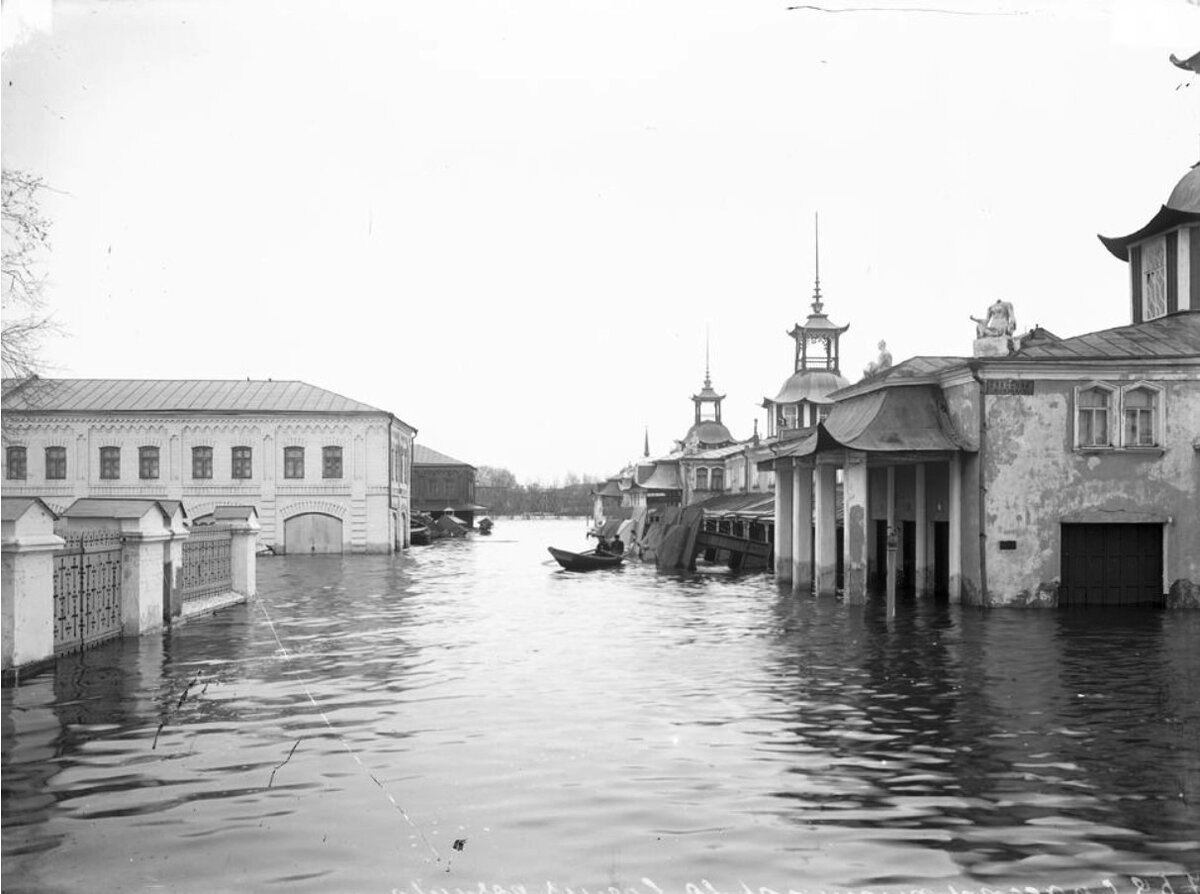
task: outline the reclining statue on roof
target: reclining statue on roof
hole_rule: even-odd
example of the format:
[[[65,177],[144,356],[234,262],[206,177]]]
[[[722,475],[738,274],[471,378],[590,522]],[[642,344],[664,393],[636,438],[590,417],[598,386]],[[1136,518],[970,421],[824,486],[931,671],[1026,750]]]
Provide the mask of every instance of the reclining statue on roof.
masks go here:
[[[985,318],[969,317],[976,325],[976,338],[983,338],[1012,336],[1016,328],[1016,321],[1012,303],[997,299],[988,309]]]

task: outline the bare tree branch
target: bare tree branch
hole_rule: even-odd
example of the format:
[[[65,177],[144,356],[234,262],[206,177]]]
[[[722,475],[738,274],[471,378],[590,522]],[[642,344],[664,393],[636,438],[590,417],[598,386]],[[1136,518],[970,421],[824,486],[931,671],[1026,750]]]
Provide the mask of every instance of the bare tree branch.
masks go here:
[[[5,378],[24,378],[42,371],[41,350],[45,336],[63,331],[45,308],[43,292],[45,277],[40,271],[44,254],[50,250],[49,233],[50,225],[40,209],[39,193],[47,188],[42,179],[22,171],[5,169],[2,173],[2,285],[3,325],[0,334],[0,360]]]

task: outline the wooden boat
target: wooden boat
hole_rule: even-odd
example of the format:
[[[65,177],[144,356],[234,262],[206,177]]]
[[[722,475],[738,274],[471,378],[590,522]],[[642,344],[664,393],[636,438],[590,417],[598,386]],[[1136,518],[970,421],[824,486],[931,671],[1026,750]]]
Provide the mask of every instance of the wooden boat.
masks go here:
[[[619,567],[623,561],[623,556],[618,556],[606,554],[597,554],[594,550],[581,553],[576,553],[551,547],[547,549],[553,557],[564,569],[572,571],[583,571]]]

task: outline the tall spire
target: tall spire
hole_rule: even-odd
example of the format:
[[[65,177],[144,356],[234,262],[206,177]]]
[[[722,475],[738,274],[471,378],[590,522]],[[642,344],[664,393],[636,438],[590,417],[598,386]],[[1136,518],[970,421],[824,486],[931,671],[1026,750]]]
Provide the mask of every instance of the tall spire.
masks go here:
[[[706,323],[706,364],[704,385],[707,388],[711,387],[710,366],[709,348],[710,334],[709,327]]]
[[[648,425],[645,429],[644,452],[644,457],[647,458],[650,456],[650,452],[648,436]]]
[[[812,307],[815,314],[821,314],[823,306],[820,289],[819,268],[819,212],[814,212],[815,265],[815,277]]]

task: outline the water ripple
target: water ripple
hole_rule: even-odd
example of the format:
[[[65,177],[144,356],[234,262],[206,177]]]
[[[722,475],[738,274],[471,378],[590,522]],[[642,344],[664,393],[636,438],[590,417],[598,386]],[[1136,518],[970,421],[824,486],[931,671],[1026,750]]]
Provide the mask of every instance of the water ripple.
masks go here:
[[[875,609],[795,596],[762,574],[663,575],[631,563],[618,574],[562,574],[543,560],[547,543],[583,544],[582,522],[500,522],[507,535],[417,549],[402,557],[278,557],[259,562],[261,599],[156,637],[107,644],[3,694],[3,848],[6,889],[124,888],[169,878],[173,890],[252,889],[388,891],[414,883],[475,889],[476,882],[604,888],[653,881],[664,889],[706,879],[720,889],[921,886],[1096,885],[1108,875],[1171,873],[1200,865],[1200,621],[1195,614],[989,612],[910,602],[890,621]]]

